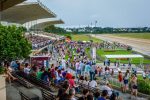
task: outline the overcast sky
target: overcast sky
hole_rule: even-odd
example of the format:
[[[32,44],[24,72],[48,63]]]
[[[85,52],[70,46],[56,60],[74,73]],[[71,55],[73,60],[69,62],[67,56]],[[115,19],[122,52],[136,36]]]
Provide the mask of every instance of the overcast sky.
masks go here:
[[[82,26],[86,26],[91,25],[92,22],[94,26],[95,19],[96,20],[98,21],[97,26],[106,27],[139,27],[146,26],[150,27],[150,0],[39,0],[44,4],[52,11],[57,15],[57,18],[61,18],[65,23],[66,24],[60,26],[78,26],[76,27]],[[34,1],[32,0],[27,0],[30,1]]]

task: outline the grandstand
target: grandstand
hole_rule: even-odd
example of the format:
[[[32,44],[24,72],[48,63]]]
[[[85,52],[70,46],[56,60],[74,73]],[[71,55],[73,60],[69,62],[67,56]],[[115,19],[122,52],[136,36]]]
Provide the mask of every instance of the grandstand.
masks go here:
[[[11,23],[23,24],[28,22],[40,19],[47,18],[51,18],[56,17],[56,14],[55,14],[47,8],[41,3],[37,2],[24,2],[26,3],[22,3],[17,5],[5,10],[0,14],[2,14],[1,19],[1,21],[5,21]]]
[[[0,0],[0,11],[6,10],[7,9],[11,7],[24,1],[26,0]]]
[[[32,21],[36,21],[36,23],[38,19],[50,18],[54,18],[57,16],[52,11],[40,2],[23,2],[27,0],[0,0],[0,22],[1,22],[13,23],[21,25],[30,23]],[[0,75],[0,88],[1,88],[0,92],[1,100],[21,100],[20,96],[21,95],[21,97],[26,98],[24,94],[27,92],[28,94],[27,96],[32,98],[35,96],[34,93],[30,93],[29,94],[30,90],[24,88],[22,85],[12,86],[10,86],[10,88],[6,82],[5,84],[5,79]],[[56,39],[57,36],[54,37],[54,35],[49,36],[45,37],[47,35],[42,36],[37,35],[32,37],[35,39],[31,38],[28,40],[32,42],[32,45],[36,44],[38,40],[38,44],[42,44],[37,46],[41,48],[51,41],[51,38]],[[31,84],[30,83],[21,78],[18,77],[19,80],[17,81],[24,85],[31,87],[29,84]],[[59,24],[65,23],[61,20],[55,20],[57,21],[53,21],[46,24],[49,25],[60,23]],[[23,90],[22,92],[19,92],[18,90],[18,86],[20,86],[20,91]],[[8,86],[7,88],[3,88],[7,86]],[[7,94],[7,99],[6,96],[6,92]],[[27,25],[26,27],[28,27]],[[41,33],[43,33],[42,31]],[[20,93],[20,95],[18,94]]]
[[[51,20],[47,19],[47,20],[43,22],[37,23],[29,28],[31,29],[29,30],[36,30],[40,31],[44,30],[47,26],[57,24],[64,24],[63,20],[59,19],[61,20]],[[38,21],[40,21],[39,19]]]
[[[97,48],[101,48],[106,49],[115,47],[114,45],[106,42],[105,45],[97,43],[89,42],[88,43],[80,41],[81,42],[75,41],[71,41],[65,42],[65,37],[61,36],[51,33],[47,33],[42,31],[44,28],[50,25],[60,24],[64,24],[64,20],[45,20],[47,21],[36,23],[42,19],[50,18],[54,18],[57,16],[52,11],[40,2],[25,2],[20,4],[16,4],[24,1],[22,0],[17,0],[12,5],[11,3],[15,0],[6,0],[3,4],[2,12],[1,21],[23,25],[31,23],[30,27],[27,25],[29,29],[25,34],[26,38],[32,43],[32,55],[30,55],[30,58],[25,58],[28,60],[21,63],[18,61],[14,61],[10,64],[13,70],[9,74],[13,80],[13,83],[5,82],[4,78],[0,77],[0,93],[1,99],[6,100],[6,94],[1,94],[3,93],[7,93],[7,100],[75,100],[79,99],[88,100],[94,100],[90,98],[90,96],[94,97],[98,100],[99,97],[106,95],[108,100],[110,99],[113,93],[117,98],[121,98],[124,100],[130,100],[131,95],[128,90],[126,93],[122,93],[120,89],[115,88],[108,82],[112,81],[117,83],[117,85],[122,86],[123,82],[116,80],[118,72],[117,66],[118,68],[120,65],[119,61],[115,67],[117,71],[111,75],[110,74],[113,70],[110,71],[112,63],[107,59],[104,62],[104,66],[103,61],[99,67],[96,63],[97,62],[93,62],[91,58],[87,56],[86,49],[97,45]],[[136,100],[149,100],[149,95],[138,93]],[[121,49],[125,49],[129,46],[116,43],[115,44],[116,47],[120,47]],[[128,72],[132,72],[131,69],[132,69],[131,64],[125,65],[131,68],[124,71],[131,70]],[[105,87],[110,90],[104,93]],[[14,68],[13,63],[19,66],[19,67]],[[32,21],[36,21],[37,22],[33,25]],[[1,92],[1,89],[5,90]],[[67,93],[69,89],[69,94]],[[136,71],[133,71],[134,74]],[[118,100],[122,99],[117,99]]]

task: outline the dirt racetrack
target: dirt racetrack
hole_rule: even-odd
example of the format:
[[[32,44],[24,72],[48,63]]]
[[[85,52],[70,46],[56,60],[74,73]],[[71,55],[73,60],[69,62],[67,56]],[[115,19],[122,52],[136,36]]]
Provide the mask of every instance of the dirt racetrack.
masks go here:
[[[117,42],[131,46],[132,46],[133,50],[141,53],[150,57],[150,40],[144,39],[131,38],[127,37],[122,37],[114,36],[110,34],[97,34],[95,35],[91,34],[92,37],[94,37],[104,40],[109,41],[113,41]]]

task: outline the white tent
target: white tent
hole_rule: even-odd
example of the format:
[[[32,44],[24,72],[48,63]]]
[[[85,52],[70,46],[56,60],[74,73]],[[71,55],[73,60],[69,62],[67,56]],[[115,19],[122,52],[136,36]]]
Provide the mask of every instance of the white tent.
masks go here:
[[[133,55],[129,54],[131,55],[105,55],[106,58],[145,58],[141,55],[137,54],[131,54]]]
[[[106,58],[111,59],[119,59],[130,58],[128,59],[137,58],[142,58],[139,63],[140,63],[140,64],[143,68],[143,62],[144,56],[137,54],[131,54],[127,55],[105,55]],[[119,61],[120,63],[120,60]]]

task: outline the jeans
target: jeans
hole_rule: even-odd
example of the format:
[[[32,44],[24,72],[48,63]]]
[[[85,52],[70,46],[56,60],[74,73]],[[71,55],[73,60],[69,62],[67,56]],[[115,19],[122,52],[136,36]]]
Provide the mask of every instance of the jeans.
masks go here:
[[[90,80],[92,81],[95,77],[95,72],[90,72]]]

